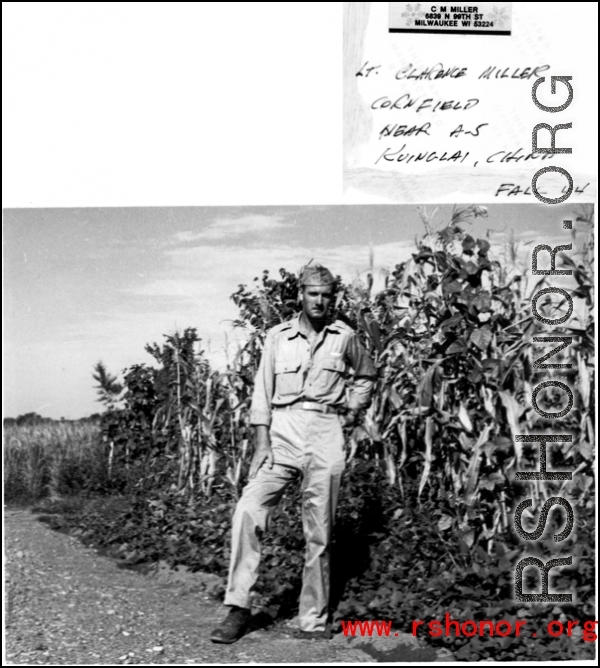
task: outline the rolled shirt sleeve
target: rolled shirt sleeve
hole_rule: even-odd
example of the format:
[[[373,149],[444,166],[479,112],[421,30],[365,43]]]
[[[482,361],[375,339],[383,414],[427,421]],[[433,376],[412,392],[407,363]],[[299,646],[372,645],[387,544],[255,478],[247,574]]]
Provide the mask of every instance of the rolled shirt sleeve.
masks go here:
[[[262,355],[258,370],[256,375],[250,413],[250,424],[255,425],[263,425],[270,426],[271,422],[272,404],[272,399],[274,391],[274,359],[275,345],[273,333],[269,331],[266,337]]]
[[[360,342],[357,335],[354,332],[348,344],[347,355],[348,361],[354,371],[354,381],[349,394],[348,401],[348,408],[353,411],[357,411],[361,409],[369,406],[377,378],[377,373],[374,365],[368,353]]]

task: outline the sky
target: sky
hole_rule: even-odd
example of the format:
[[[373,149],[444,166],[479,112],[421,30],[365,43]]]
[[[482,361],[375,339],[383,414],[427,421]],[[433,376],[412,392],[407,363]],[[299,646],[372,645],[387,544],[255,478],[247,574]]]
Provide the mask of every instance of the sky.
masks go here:
[[[425,230],[416,205],[332,205],[328,206],[33,209],[4,209],[3,214],[4,299],[3,304],[3,393],[5,418],[33,411],[47,417],[73,419],[101,411],[92,376],[94,365],[102,359],[110,372],[120,376],[129,365],[154,362],[143,348],[148,343],[162,343],[164,335],[191,326],[196,327],[211,361],[218,367],[225,366],[227,344],[231,354],[241,337],[230,328],[237,311],[230,297],[241,283],[249,284],[266,269],[275,275],[281,267],[297,272],[310,259],[323,263],[346,281],[358,280],[368,270],[370,247],[374,256],[376,288],[382,285],[383,271],[410,257],[415,241]],[[570,234],[562,229],[563,218],[575,219],[573,205],[513,204],[488,205],[488,218],[475,221],[468,230],[474,236],[487,236],[498,250],[512,231],[524,250],[540,243],[570,243]],[[449,219],[453,206],[426,206],[431,213],[435,210],[434,226],[442,227]]]

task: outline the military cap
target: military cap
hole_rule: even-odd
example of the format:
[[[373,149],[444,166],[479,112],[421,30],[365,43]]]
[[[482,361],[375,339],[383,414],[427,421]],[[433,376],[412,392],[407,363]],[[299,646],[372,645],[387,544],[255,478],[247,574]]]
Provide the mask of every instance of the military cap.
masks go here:
[[[335,285],[336,280],[331,272],[325,267],[318,263],[313,264],[309,263],[300,269],[299,282],[301,287],[312,285],[315,286],[322,286]]]

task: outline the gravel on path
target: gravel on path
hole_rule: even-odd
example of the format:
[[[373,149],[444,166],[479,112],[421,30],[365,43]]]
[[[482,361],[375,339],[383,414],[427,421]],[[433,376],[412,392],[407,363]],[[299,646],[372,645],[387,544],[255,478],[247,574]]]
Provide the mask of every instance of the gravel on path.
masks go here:
[[[120,568],[114,560],[102,556],[73,537],[50,529],[26,509],[5,509],[5,665],[146,664],[285,663],[370,662],[376,661],[369,649],[388,652],[386,661],[430,662],[437,660],[434,650],[421,648],[415,638],[401,632],[397,637],[374,639],[346,638],[338,633],[331,641],[293,638],[293,632],[280,624],[252,631],[233,645],[212,644],[208,636],[213,627],[224,617],[225,609],[211,598],[208,591],[215,584],[213,576],[189,573],[181,577],[158,570],[152,576]]]

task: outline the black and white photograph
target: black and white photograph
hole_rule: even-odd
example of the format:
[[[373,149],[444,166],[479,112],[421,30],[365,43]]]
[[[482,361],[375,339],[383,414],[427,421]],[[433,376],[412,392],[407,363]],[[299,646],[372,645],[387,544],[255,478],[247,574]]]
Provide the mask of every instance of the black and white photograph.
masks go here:
[[[36,518],[8,510],[8,561],[8,652],[37,651],[57,662],[167,662],[232,660],[241,644],[248,659],[309,662],[313,645],[328,660],[410,660],[514,658],[593,658],[594,490],[594,428],[593,207],[561,205],[492,205],[377,205],[104,209],[17,209],[4,211],[6,301],[5,348],[5,501],[31,500]],[[523,574],[524,594],[578,592],[567,606],[514,602],[516,564],[525,557],[536,560]],[[571,561],[541,582],[538,564],[567,553]],[[539,470],[557,474],[549,484],[518,482],[519,473]],[[557,504],[546,527],[536,528],[538,511]],[[32,607],[20,576],[44,596]],[[512,518],[518,505],[526,538],[518,536]],[[563,526],[565,544],[554,547],[548,538]],[[543,444],[522,434],[549,434]],[[239,642],[233,654],[217,648]]]
[[[596,393],[597,4],[485,3],[461,6],[402,3],[23,3],[3,2],[3,665],[277,665],[542,663],[597,665]]]

